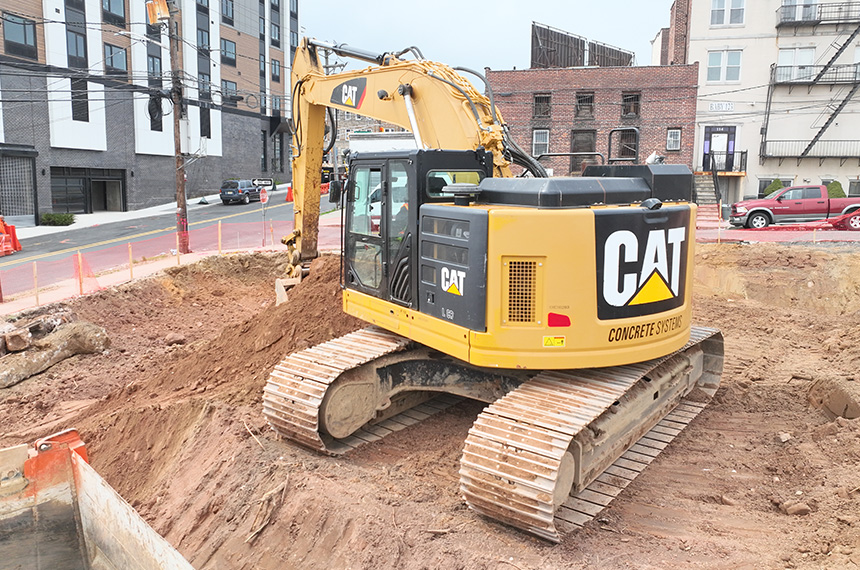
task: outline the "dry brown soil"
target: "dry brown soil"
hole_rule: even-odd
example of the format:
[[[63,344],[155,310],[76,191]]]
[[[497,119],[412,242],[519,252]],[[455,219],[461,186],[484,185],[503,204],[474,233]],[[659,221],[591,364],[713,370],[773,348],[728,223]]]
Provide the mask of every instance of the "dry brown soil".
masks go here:
[[[715,400],[600,517],[556,547],[468,511],[458,495],[458,460],[463,440],[482,405],[467,401],[412,427],[339,458],[324,457],[277,439],[261,415],[261,391],[268,373],[284,355],[360,327],[360,322],[341,314],[337,261],[324,258],[284,305],[273,306],[272,279],[282,271],[284,258],[258,255],[216,258],[64,304],[78,315],[107,329],[113,341],[108,353],[75,357],[0,394],[0,447],[24,442],[71,425],[80,429],[95,468],[199,569],[352,569],[755,568],[860,568],[860,420],[830,419],[807,402],[808,387],[818,378],[860,383],[860,250],[848,246],[750,245],[698,245],[694,309],[697,322],[721,328],[726,336],[726,370]],[[777,505],[806,504],[809,514],[786,514]]]

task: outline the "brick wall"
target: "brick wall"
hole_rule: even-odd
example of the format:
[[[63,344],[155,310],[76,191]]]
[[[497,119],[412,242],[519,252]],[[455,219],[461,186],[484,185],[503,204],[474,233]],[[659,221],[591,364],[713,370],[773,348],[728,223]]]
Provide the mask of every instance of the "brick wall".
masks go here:
[[[687,55],[689,47],[689,17],[691,0],[676,0],[673,4],[670,11],[670,26],[669,30],[668,65],[678,65],[687,63]]]
[[[698,64],[676,66],[536,69],[505,71],[487,71],[487,77],[495,95],[495,101],[515,140],[524,149],[531,153],[533,129],[550,129],[549,152],[571,152],[571,131],[596,131],[596,151],[606,154],[608,150],[608,134],[611,129],[621,127],[637,127],[640,131],[640,161],[653,152],[666,156],[666,163],[685,164],[693,168],[693,152]],[[591,118],[575,117],[577,92],[594,92],[594,112]],[[622,117],[622,93],[640,92],[640,109],[637,117]],[[535,94],[549,94],[551,98],[550,115],[545,118],[533,117]],[[546,158],[541,163],[553,169],[555,175],[566,175],[571,169],[571,158]],[[667,152],[666,141],[668,128],[681,128],[681,150]],[[618,147],[618,140],[613,138],[613,155]],[[576,162],[573,170],[579,170]]]

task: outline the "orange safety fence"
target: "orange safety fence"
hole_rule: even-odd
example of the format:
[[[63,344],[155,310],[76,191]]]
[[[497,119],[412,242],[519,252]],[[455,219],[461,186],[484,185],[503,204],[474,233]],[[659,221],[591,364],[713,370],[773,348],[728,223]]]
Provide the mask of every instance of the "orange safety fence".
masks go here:
[[[198,256],[183,256],[177,249],[177,234],[172,232],[137,241],[121,242],[111,246],[65,253],[61,259],[39,259],[0,269],[0,303],[24,295],[35,295],[37,305],[40,291],[61,287],[68,290],[70,296],[92,292],[105,286],[101,281],[116,283],[116,275],[125,275],[126,280],[134,279],[134,267],[156,261],[170,260],[170,265],[199,260],[199,254],[222,254],[255,250],[282,251],[287,249],[279,240],[293,230],[293,221],[266,221],[264,226],[262,222],[213,224],[202,228],[189,230],[189,242],[191,250]]]

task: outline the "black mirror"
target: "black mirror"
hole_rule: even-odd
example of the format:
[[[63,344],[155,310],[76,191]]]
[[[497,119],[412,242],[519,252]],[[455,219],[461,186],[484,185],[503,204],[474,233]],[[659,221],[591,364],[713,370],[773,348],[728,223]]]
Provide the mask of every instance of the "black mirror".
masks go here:
[[[341,198],[342,188],[340,180],[332,180],[329,184],[329,202],[335,204],[339,203]]]

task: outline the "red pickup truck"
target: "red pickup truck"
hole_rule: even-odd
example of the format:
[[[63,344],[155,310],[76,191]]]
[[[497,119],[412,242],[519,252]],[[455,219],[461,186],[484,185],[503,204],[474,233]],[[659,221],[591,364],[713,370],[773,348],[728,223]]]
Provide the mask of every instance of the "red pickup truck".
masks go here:
[[[829,198],[826,186],[796,186],[784,188],[774,192],[762,199],[746,200],[733,204],[729,220],[731,225],[750,228],[763,228],[773,223],[790,222],[806,222],[836,217],[860,210],[860,196],[841,198]],[[860,229],[860,215],[857,220],[850,218],[846,226],[850,229]]]

